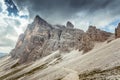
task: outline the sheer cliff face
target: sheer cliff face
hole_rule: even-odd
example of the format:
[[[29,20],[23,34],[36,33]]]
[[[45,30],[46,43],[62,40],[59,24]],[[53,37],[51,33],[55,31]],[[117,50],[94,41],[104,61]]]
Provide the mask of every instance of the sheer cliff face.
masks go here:
[[[25,33],[20,35],[17,43],[15,48],[11,51],[11,54],[12,58],[20,58],[19,63],[21,63],[33,61],[37,59],[41,58],[50,54],[54,51],[60,50],[58,51],[63,52],[68,52],[74,49],[79,49],[81,51],[82,49],[85,53],[86,52],[90,50],[94,47],[94,41],[104,41],[108,39],[109,36],[110,38],[111,33],[110,33],[96,29],[97,28],[91,26],[86,33],[83,31],[79,29],[75,29],[73,24],[72,23],[68,21],[66,25],[67,26],[57,25],[54,26],[48,23],[44,20],[38,16],[36,16],[32,24],[29,24],[25,32]]]

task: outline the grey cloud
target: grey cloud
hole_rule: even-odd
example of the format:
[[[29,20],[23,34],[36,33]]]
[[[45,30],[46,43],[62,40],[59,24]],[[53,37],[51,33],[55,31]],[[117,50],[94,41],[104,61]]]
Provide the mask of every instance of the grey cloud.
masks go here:
[[[2,4],[0,2],[0,12],[2,12],[2,7],[1,9]]]
[[[38,14],[45,19],[52,23],[61,23],[67,21],[65,20],[73,19],[75,18],[77,13],[85,13],[87,17],[88,16],[95,17],[102,15],[100,14],[108,16],[107,15],[106,13],[108,13],[112,16],[110,17],[118,16],[120,12],[120,4],[119,6],[120,0],[14,0],[14,2],[18,5],[20,9],[24,8],[26,6],[30,12],[30,17],[32,18],[37,14]],[[97,16],[94,16],[94,14],[97,14]]]
[[[15,42],[9,39],[3,38],[1,39],[0,40],[0,47],[10,47],[15,45]]]
[[[8,34],[13,36],[17,36],[17,33],[13,26],[10,26],[10,25],[6,27],[0,26],[1,27],[4,27],[1,29],[0,27],[1,30],[0,29],[0,34],[1,38],[7,36]]]
[[[85,9],[95,11],[98,9],[100,9],[104,8],[110,4],[110,2],[111,4],[113,0],[71,0],[70,5],[72,8]]]
[[[18,35],[15,29],[12,25],[12,23],[8,24],[10,23],[7,23],[9,20],[11,21],[15,21],[16,25],[19,24],[21,24],[16,20],[9,19],[7,18],[3,20],[6,21],[7,25],[5,28],[5,24],[3,28],[3,25],[0,25],[0,47],[11,47],[15,46],[15,41],[11,40],[10,37],[14,36],[15,37],[16,36],[17,38]],[[8,37],[7,38],[8,35],[12,35]]]
[[[20,8],[21,7],[28,6],[29,10],[31,8],[32,11],[37,11],[35,12],[40,11],[45,11],[47,10],[48,12],[52,11],[56,12],[57,11],[65,12],[69,11],[69,12],[73,13],[75,13],[71,11],[86,10],[96,11],[98,9],[102,9],[110,5],[112,5],[112,3],[117,2],[119,4],[120,1],[118,0],[14,0]],[[69,14],[71,13],[67,13]]]

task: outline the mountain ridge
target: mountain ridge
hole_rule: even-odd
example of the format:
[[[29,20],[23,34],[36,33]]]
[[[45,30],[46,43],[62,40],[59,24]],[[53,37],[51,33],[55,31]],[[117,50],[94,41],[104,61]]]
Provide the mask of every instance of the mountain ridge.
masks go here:
[[[37,15],[36,16],[34,19],[33,23],[29,24],[24,34],[20,35],[20,36],[17,43],[15,48],[12,50],[10,54],[11,54],[12,58],[20,58],[20,62],[18,63],[31,62],[29,61],[34,61],[38,59],[46,56],[50,54],[54,51],[60,50],[58,51],[63,52],[69,52],[73,49],[79,49],[79,51],[83,51],[85,53],[91,50],[94,46],[94,42],[96,41],[100,42],[99,41],[103,42],[107,40],[112,34],[113,33],[103,31],[98,29],[94,26],[90,26],[87,31],[88,32],[85,32],[82,30],[74,28],[74,26],[69,20],[64,27],[60,25],[58,26],[59,25],[54,26],[50,24],[46,21]]]
[[[1,59],[0,60],[0,80],[115,80],[115,79],[119,80],[120,78],[120,44],[120,32],[119,34],[120,29],[119,24],[115,30],[115,34],[111,33],[98,29],[94,26],[89,26],[88,30],[85,32],[82,30],[74,28],[75,26],[69,21],[64,25],[52,25],[48,23],[44,20],[45,21],[40,21],[44,19],[38,17],[36,21],[36,17],[32,23],[28,25],[25,32],[19,36],[17,43],[15,47],[11,52],[9,56],[6,56]]]

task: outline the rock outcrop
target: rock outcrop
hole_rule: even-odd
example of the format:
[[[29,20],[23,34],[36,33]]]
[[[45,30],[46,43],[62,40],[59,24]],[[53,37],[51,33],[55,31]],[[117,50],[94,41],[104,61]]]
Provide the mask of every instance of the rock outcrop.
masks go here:
[[[111,33],[110,33],[96,29],[96,27],[91,26],[86,33],[82,30],[78,29],[75,29],[73,24],[72,23],[68,21],[66,25],[67,26],[60,25],[56,25],[54,26],[50,24],[38,16],[36,16],[33,22],[34,23],[29,24],[26,30],[23,34],[21,34],[19,38],[15,48],[11,51],[11,55],[14,59],[18,58],[20,59],[19,62],[20,63],[28,62],[37,60],[37,59],[41,58],[50,54],[54,51],[60,50],[58,51],[63,52],[68,52],[74,49],[79,49],[80,51],[83,50],[84,52],[88,52],[90,50],[94,47],[94,41],[104,41],[108,39],[111,35]]]
[[[69,20],[66,25],[67,28],[73,29],[74,27],[74,26]]]
[[[112,34],[112,33],[100,30],[101,29],[98,29],[94,26],[89,26],[89,28],[86,33],[90,38],[91,36],[92,41],[98,41],[102,42],[108,39],[108,36],[109,38]]]
[[[79,50],[83,50],[85,52],[83,53],[90,51],[92,48],[93,50],[94,44],[94,42],[103,42],[107,40],[112,34],[113,33],[106,32],[96,28],[95,26],[89,26],[88,30],[87,30],[85,34],[84,32],[84,34],[81,40],[82,40],[81,43],[82,41],[82,45],[81,46],[83,47],[79,48]]]
[[[71,51],[71,50],[76,48],[76,45],[79,43],[76,43],[78,38],[79,38],[80,36],[81,38],[84,33],[85,32],[79,29],[73,29],[69,28],[59,25],[53,26],[48,23],[44,20],[38,16],[36,16],[32,24],[29,24],[24,34],[20,35],[20,36],[17,43],[15,48],[11,51],[11,56],[14,58],[20,58],[20,59],[19,63],[30,62],[28,61],[33,61],[40,58],[48,55],[52,53],[53,51],[60,50],[60,52],[67,52]],[[71,24],[73,23],[68,24],[69,27],[71,27]]]
[[[115,38],[120,38],[120,22],[115,30]]]

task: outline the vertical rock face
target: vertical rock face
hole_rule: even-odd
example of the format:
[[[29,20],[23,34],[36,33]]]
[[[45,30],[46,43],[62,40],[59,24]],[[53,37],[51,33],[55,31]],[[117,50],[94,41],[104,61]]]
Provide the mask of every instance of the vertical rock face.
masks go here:
[[[115,30],[115,38],[120,38],[120,22]]]
[[[80,51],[83,50],[84,52],[88,52],[90,50],[94,47],[94,41],[105,41],[111,34],[112,33],[108,33],[95,28],[96,27],[91,26],[86,33],[83,31],[79,29],[75,29],[73,28],[74,26],[71,22],[67,22],[67,25],[65,26],[61,25],[57,25],[53,26],[38,16],[36,16],[33,22],[34,23],[29,24],[25,32],[19,36],[19,38],[15,48],[11,51],[11,54],[12,58],[18,58],[20,59],[19,62],[20,63],[28,62],[37,60],[37,59],[41,58],[50,54],[54,51],[60,50],[58,51],[63,52],[68,52],[74,49],[79,49]]]

